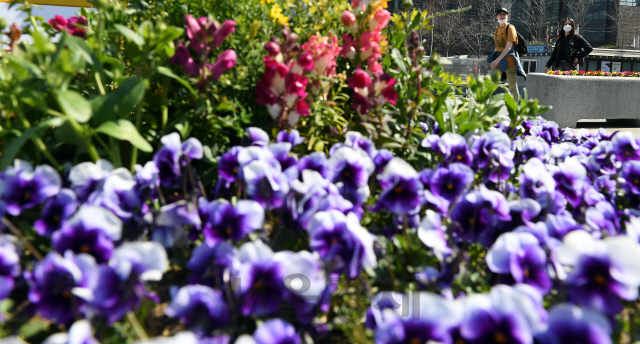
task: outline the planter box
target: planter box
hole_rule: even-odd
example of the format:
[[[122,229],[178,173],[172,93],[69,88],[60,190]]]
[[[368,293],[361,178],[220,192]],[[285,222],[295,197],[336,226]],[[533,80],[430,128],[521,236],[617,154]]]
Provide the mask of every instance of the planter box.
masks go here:
[[[570,76],[559,76],[540,73],[531,73],[527,75],[526,87],[529,98],[538,98],[541,105],[552,105],[552,109],[543,115],[545,119],[557,122],[560,128],[567,127],[575,127],[578,120],[583,119],[640,119],[640,78],[626,77]]]

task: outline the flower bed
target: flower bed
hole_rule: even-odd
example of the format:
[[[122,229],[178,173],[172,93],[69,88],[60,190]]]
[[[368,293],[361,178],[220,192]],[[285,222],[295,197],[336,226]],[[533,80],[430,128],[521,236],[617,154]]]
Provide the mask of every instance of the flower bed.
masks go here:
[[[606,72],[598,70],[599,71],[578,71],[573,70],[569,71],[549,71],[545,74],[554,75],[559,75],[582,76],[598,76],[619,77],[640,77],[640,72],[629,71],[619,72]]]
[[[498,77],[467,78],[465,97],[461,97],[460,78],[443,72],[436,55],[426,60],[418,29],[432,29],[427,13],[412,9],[392,15],[385,8],[387,1],[303,1],[310,15],[296,13],[298,2],[276,0],[190,2],[187,14],[184,4],[168,0],[151,4],[134,0],[126,6],[118,2],[94,1],[95,10],[43,23],[24,6],[29,25],[9,29],[10,51],[0,58],[0,218],[0,337],[36,343],[390,343],[611,343],[638,337],[637,301],[640,282],[640,140],[626,133],[576,131],[539,118],[548,108],[525,96],[516,103],[508,92],[496,94]],[[21,29],[30,29],[34,44],[16,44]]]

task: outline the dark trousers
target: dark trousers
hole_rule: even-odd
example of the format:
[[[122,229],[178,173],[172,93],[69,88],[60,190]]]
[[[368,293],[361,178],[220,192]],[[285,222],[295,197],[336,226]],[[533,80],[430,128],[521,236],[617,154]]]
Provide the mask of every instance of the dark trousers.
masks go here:
[[[578,70],[578,64],[573,64],[566,61],[561,61],[560,64],[556,70],[563,71]]]

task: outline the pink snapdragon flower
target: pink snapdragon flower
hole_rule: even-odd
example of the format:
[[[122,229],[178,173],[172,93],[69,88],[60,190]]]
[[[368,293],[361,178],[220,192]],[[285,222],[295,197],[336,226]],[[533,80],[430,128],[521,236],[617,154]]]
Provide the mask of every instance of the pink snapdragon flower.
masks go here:
[[[60,15],[56,15],[54,18],[50,19],[48,23],[57,31],[68,31],[71,35],[83,38],[85,38],[86,34],[86,28],[88,24],[86,17],[82,16],[76,17],[76,16],[65,18]]]
[[[366,61],[367,66],[374,69],[374,74],[381,73],[382,69],[377,62],[382,56],[381,50],[384,40],[381,31],[388,25],[391,15],[388,11],[384,9],[385,5],[380,1],[370,4],[368,11],[364,1],[352,1],[352,5],[353,11],[344,11],[342,17],[342,22],[350,32],[343,34],[343,44],[341,48],[340,54],[350,60],[358,64]]]
[[[310,91],[315,95],[328,92],[331,85],[330,81],[326,80],[319,80],[320,77],[330,78],[335,76],[337,63],[336,58],[340,51],[337,38],[331,34],[328,36],[320,36],[314,35],[310,37],[308,41],[302,45],[302,50],[306,53],[310,54],[313,62],[313,67],[310,71],[310,74],[316,78],[310,85]]]
[[[380,73],[372,75],[361,69],[357,69],[352,77],[347,80],[348,86],[354,90],[354,103],[353,108],[357,110],[360,114],[366,114],[372,108],[389,103],[395,105],[398,96],[393,87],[397,80],[387,73]]]
[[[268,54],[263,60],[265,71],[263,77],[256,85],[256,102],[266,106],[272,118],[278,121],[278,125],[282,129],[287,126],[293,126],[298,122],[299,118],[309,116],[310,113],[307,88],[309,84],[308,74],[315,70],[316,65],[315,61],[320,59],[312,45],[305,45],[306,49],[295,57],[296,52],[300,51],[300,45],[296,43],[298,36],[286,29],[283,32],[286,40],[282,43],[277,37],[265,45],[265,50]]]
[[[174,56],[169,59],[172,64],[182,66],[186,74],[192,77],[200,79],[197,86],[204,87],[209,82],[218,80],[222,74],[233,67],[237,64],[237,56],[234,50],[227,50],[219,54],[213,64],[208,61],[212,52],[219,47],[220,47],[226,38],[235,31],[236,22],[232,20],[225,20],[222,25],[215,21],[205,17],[196,19],[191,15],[186,15],[184,21],[189,41],[187,46],[185,43],[178,44]]]

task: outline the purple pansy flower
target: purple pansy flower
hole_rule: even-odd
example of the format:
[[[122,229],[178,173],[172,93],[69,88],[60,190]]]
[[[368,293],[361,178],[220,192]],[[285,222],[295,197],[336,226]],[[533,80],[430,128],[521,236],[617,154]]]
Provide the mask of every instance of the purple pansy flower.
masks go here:
[[[452,251],[447,242],[442,224],[440,214],[428,209],[425,216],[422,220],[418,228],[417,233],[420,240],[428,247],[432,249],[436,257],[442,262],[444,262],[445,258],[451,255]]]
[[[37,166],[34,171],[30,164],[21,160],[15,160],[14,165],[7,168],[0,176],[4,183],[0,188],[0,197],[4,203],[5,211],[11,215],[16,216],[20,215],[22,211],[44,203],[49,198],[55,195],[60,191],[61,185],[61,180],[59,174],[51,167],[47,165],[43,165]]]
[[[240,167],[238,160],[238,156],[244,148],[239,146],[234,146],[227,152],[222,155],[218,163],[218,169],[219,175],[228,183],[235,182],[238,178],[238,174]]]
[[[585,213],[585,221],[588,226],[595,231],[599,232],[598,235],[602,235],[603,233],[609,236],[613,236],[618,234],[618,231],[620,222],[615,209],[612,204],[606,201],[600,201],[594,206],[588,208]]]
[[[500,192],[489,190],[482,184],[480,190],[469,192],[463,196],[461,200],[455,205],[451,212],[450,218],[459,224],[460,233],[461,237],[470,240],[475,240],[486,230],[494,227],[498,225],[499,221],[508,221],[512,219],[509,210],[509,205],[504,196]],[[488,246],[493,243],[482,243]]]
[[[302,343],[301,339],[297,333],[293,325],[283,320],[277,318],[275,319],[271,319],[266,321],[254,331],[253,336],[247,335],[242,335],[236,340],[235,344],[298,344]]]
[[[183,324],[194,332],[209,331],[226,324],[229,320],[229,315],[228,308],[223,295],[219,290],[215,290],[208,286],[200,285],[187,285],[175,291],[170,304],[165,310],[165,314],[170,317],[179,318]]]
[[[377,151],[375,156],[373,160],[375,167],[375,172],[378,173],[382,173],[387,165],[394,157],[393,153],[387,149],[382,149]]]
[[[83,162],[71,168],[68,179],[71,184],[70,188],[76,193],[79,202],[85,202],[93,191],[101,189],[103,181],[109,176],[114,167],[109,161],[101,159],[95,163],[91,162]]]
[[[523,167],[522,172],[519,177],[520,183],[520,197],[525,198],[529,198],[537,200],[546,209],[548,205],[550,196],[554,193],[556,183],[552,175],[547,170],[543,162],[537,158],[531,158]]]
[[[489,250],[486,257],[487,265],[492,272],[500,274],[510,274],[516,283],[526,283],[537,289],[541,294],[545,294],[549,292],[552,286],[552,282],[546,270],[547,258],[545,252],[534,235],[524,232],[502,234],[496,241]]]
[[[362,204],[369,196],[370,192],[368,184],[368,180],[370,176],[374,171],[375,167],[372,160],[366,152],[360,149],[354,149],[348,146],[344,146],[337,149],[331,156],[327,163],[329,170],[329,180],[335,183],[341,189],[343,196],[355,204]]]
[[[221,285],[223,280],[224,270],[232,268],[233,261],[238,251],[233,246],[226,242],[222,242],[214,246],[210,246],[205,242],[198,246],[194,249],[190,259],[187,264],[187,268],[193,272],[189,278],[189,283],[194,284],[201,284],[213,287]]]
[[[162,246],[155,242],[130,242],[122,245],[115,250],[107,265],[102,265],[91,271],[87,287],[74,289],[74,294],[86,300],[92,311],[105,317],[109,324],[117,321],[129,311],[138,307],[143,297],[152,295],[147,292],[143,282],[150,281],[159,281],[169,265],[166,252]]]
[[[282,206],[289,191],[289,185],[287,176],[271,165],[264,161],[258,160],[254,160],[247,164],[242,168],[244,180],[247,186],[247,195],[253,200],[257,202],[263,207],[269,209],[276,209]]]
[[[204,150],[201,143],[196,138],[190,138],[181,143],[180,136],[178,133],[172,133],[160,138],[164,146],[156,152],[153,159],[159,171],[159,178],[161,186],[169,188],[178,188],[181,184],[181,179],[183,175],[181,168],[187,166],[187,159],[202,159]]]
[[[624,180],[625,184],[624,185],[626,190],[636,195],[640,195],[640,161],[630,161],[623,164],[622,167],[620,177]]]
[[[397,215],[404,215],[415,212],[420,205],[420,196],[423,189],[423,185],[418,178],[418,173],[407,162],[400,158],[393,158],[389,163],[380,177],[381,185],[385,185],[375,206],[375,210],[385,209]]]
[[[238,302],[237,306],[242,314],[246,316],[252,315],[259,316],[264,316],[276,313],[280,308],[285,292],[284,280],[286,276],[284,267],[281,261],[275,260],[273,251],[266,245],[258,241],[243,244],[236,255],[237,261],[234,265],[234,277],[238,279],[238,283],[234,286],[234,293]]]
[[[568,202],[575,208],[581,203],[583,190],[586,183],[586,169],[577,159],[572,157],[573,158],[568,158],[563,162],[559,163],[553,174],[554,179],[556,183],[556,190],[565,196]]]
[[[469,147],[465,138],[461,135],[450,132],[446,132],[437,142],[437,149],[443,156],[444,163],[447,164],[457,162],[471,167],[473,160],[473,155]]]
[[[375,156],[377,151],[373,142],[373,141],[368,138],[364,137],[361,133],[352,131],[346,133],[345,141],[344,145],[350,147],[354,149],[361,149],[366,152],[372,158]],[[333,146],[332,149],[331,155],[333,155],[334,151],[339,146]]]
[[[270,140],[269,135],[263,130],[259,128],[255,127],[250,127],[246,129],[247,133],[251,142],[250,145],[261,147],[265,147],[269,144]]]
[[[188,234],[186,230],[189,226],[200,230],[202,223],[199,213],[194,204],[184,201],[179,201],[161,207],[158,214],[155,219],[155,227],[151,236],[151,239],[160,243],[165,247],[173,247],[176,242],[186,240]]]
[[[15,279],[19,276],[21,271],[20,262],[20,258],[13,244],[8,242],[0,244],[0,300],[8,298],[15,284]]]
[[[460,163],[450,163],[448,168],[442,167],[436,169],[430,179],[429,189],[433,194],[441,197],[451,202],[455,201],[460,195],[470,184],[474,179],[474,172],[467,166]]]
[[[67,251],[64,257],[55,251],[49,253],[44,259],[37,264],[33,271],[25,272],[25,278],[30,286],[28,297],[30,302],[36,305],[36,311],[45,318],[53,320],[61,324],[69,324],[73,319],[73,295],[75,288],[84,287],[88,284],[88,274],[97,267],[95,261],[91,256],[84,254],[74,256],[71,251]],[[82,308],[84,303],[81,299],[74,301]]]
[[[381,344],[424,343],[433,341],[440,343],[453,343],[451,333],[458,326],[463,315],[463,310],[460,304],[435,294],[423,292],[392,296],[392,300],[387,301],[385,305],[375,298],[371,312],[376,324],[374,336],[375,342]]]
[[[329,174],[329,170],[327,166],[327,155],[323,152],[314,152],[310,154],[301,158],[298,163],[298,169],[302,174],[304,170],[311,170],[316,171],[322,175],[322,177],[327,178]]]
[[[343,273],[350,279],[357,278],[362,268],[373,268],[377,266],[376,256],[373,251],[373,236],[362,227],[358,218],[355,214],[351,213],[345,216],[342,212],[335,210],[330,210],[316,213],[309,224],[308,230],[310,239],[310,245],[313,250],[319,253],[325,264],[329,266],[331,271]]]
[[[274,254],[274,260],[279,262],[283,268],[285,277],[283,282],[285,287],[284,300],[295,307],[297,319],[304,324],[310,324],[319,312],[327,312],[329,309],[331,294],[334,290],[327,283],[325,272],[318,255],[305,251],[294,252],[290,251],[282,251]]]
[[[546,156],[550,149],[549,143],[546,142],[543,138],[539,137],[526,137],[522,140],[516,142],[518,162],[526,162],[533,158],[537,158],[542,161],[546,161]]]
[[[53,233],[52,238],[52,246],[60,253],[70,250],[76,253],[88,253],[94,257],[98,263],[106,262],[110,257],[115,246],[113,242],[121,239],[122,231],[122,221],[109,210],[105,208],[96,206],[86,205],[80,208],[63,226],[59,231]]]
[[[634,300],[638,298],[638,288],[640,284],[640,245],[630,237],[624,236],[611,237],[598,241],[590,234],[584,231],[572,231],[564,237],[563,244],[555,253],[559,262],[573,268],[563,283],[569,288],[569,297],[571,301],[602,312],[609,315],[617,314],[622,308],[622,304],[619,299]]]
[[[622,131],[616,133],[611,140],[612,146],[613,151],[619,161],[624,162],[633,160],[638,161],[640,160],[640,139],[635,138],[633,134],[629,131]]]
[[[300,136],[300,133],[296,130],[294,129],[289,132],[284,131],[284,130],[279,132],[277,136],[277,142],[287,142],[294,146],[298,145],[304,142],[304,138]]]
[[[524,225],[529,227],[535,231],[537,227],[533,224],[533,220],[541,213],[541,207],[537,201],[527,198],[522,199],[517,199],[508,202],[510,218],[512,219],[500,221],[494,226],[488,228],[481,233],[478,242],[488,247],[490,247],[501,234],[512,231],[517,228]]]
[[[529,132],[531,136],[539,137],[543,138],[546,142],[550,144],[558,142],[560,137],[558,124],[553,121],[546,121],[537,123],[530,128]]]
[[[600,141],[598,145],[591,150],[586,162],[586,167],[592,172],[598,174],[610,175],[617,173],[617,167],[619,164],[613,151],[613,144],[609,141]]]
[[[82,319],[84,320],[79,320],[73,323],[69,329],[68,333],[57,333],[50,336],[45,339],[41,344],[99,344],[99,341],[94,338],[93,334],[93,330],[90,321],[86,319]]]
[[[231,344],[229,336],[225,335],[220,335],[213,337],[199,337],[192,332],[188,331],[182,331],[184,332],[179,332],[174,335],[170,337],[163,336],[135,342],[132,344]]]
[[[544,325],[541,317],[539,305],[535,304],[531,297],[518,289],[502,285],[498,285],[492,289],[489,294],[476,294],[464,299],[465,311],[460,328],[460,334],[463,339],[471,343],[486,344],[502,343],[529,344],[533,343],[533,334]]]
[[[244,238],[248,233],[258,229],[262,226],[264,219],[264,210],[261,205],[254,201],[250,200],[239,200],[235,206],[229,203],[225,203],[214,201],[207,203],[205,199],[201,198],[199,204],[201,216],[203,222],[202,229],[206,241],[210,246],[214,246],[219,243],[227,240],[238,241]]]
[[[545,344],[560,344],[573,342],[587,344],[612,344],[610,323],[605,317],[598,313],[580,308],[574,305],[568,304],[561,304],[553,307],[549,313],[549,325],[546,331],[536,335],[536,343]]]
[[[475,138],[472,143],[470,149],[474,159],[474,165],[479,169],[491,168],[491,162],[503,156],[508,157],[513,154],[511,147],[511,141],[508,135],[503,132],[493,128],[483,135]]]
[[[77,201],[75,193],[69,189],[62,189],[59,193],[45,202],[40,218],[34,222],[34,227],[40,235],[49,237],[53,232],[61,228],[61,227],[75,212],[77,208]]]
[[[278,171],[282,171],[282,168],[279,162],[274,155],[274,153],[270,150],[266,148],[255,146],[246,147],[239,152],[237,157],[240,167],[240,178],[243,178],[243,167],[254,161],[258,161],[263,162],[269,165]]]
[[[137,164],[134,166],[135,172],[134,178],[136,182],[135,190],[139,195],[144,196],[150,197],[153,199],[158,196],[155,193],[157,189],[158,185],[158,169],[153,161],[149,161],[143,166]]]
[[[89,196],[88,203],[109,209],[125,223],[134,220],[141,220],[144,215],[149,211],[149,207],[141,196],[137,192],[136,188],[137,184],[134,178],[129,171],[123,168],[120,168],[113,171],[104,181],[101,191],[96,191]]]
[[[295,328],[289,323],[280,319],[270,319],[255,330],[253,336],[257,344],[297,344],[301,343],[301,339],[296,332]]]
[[[340,194],[336,186],[321,176],[318,172],[310,170],[306,170],[302,172],[302,182],[295,180],[291,182],[291,188],[300,196],[296,198],[296,202],[293,211],[294,217],[303,229],[307,229],[309,222],[315,213],[333,209],[338,210],[346,214],[351,211],[355,211],[353,203],[343,198]]]
[[[562,240],[566,234],[572,231],[577,230],[582,230],[585,228],[583,226],[575,221],[572,216],[568,215],[560,215],[548,214],[545,223],[548,230],[549,236]]]
[[[285,142],[271,144],[267,147],[273,154],[276,159],[279,163],[283,172],[289,176],[289,179],[298,179],[298,173],[297,166],[298,160],[294,157],[289,155],[292,147],[291,143]]]

